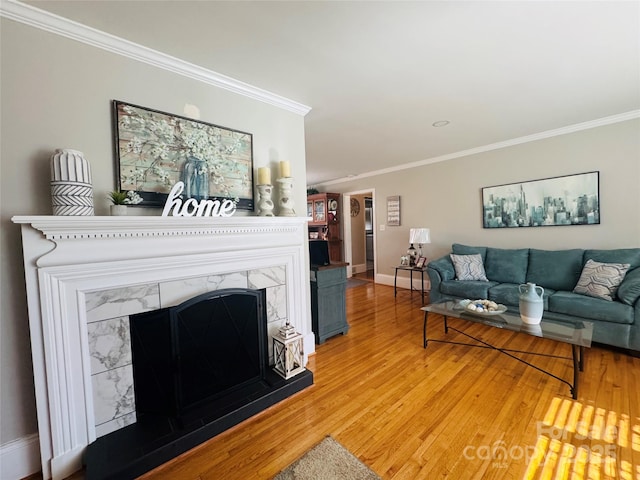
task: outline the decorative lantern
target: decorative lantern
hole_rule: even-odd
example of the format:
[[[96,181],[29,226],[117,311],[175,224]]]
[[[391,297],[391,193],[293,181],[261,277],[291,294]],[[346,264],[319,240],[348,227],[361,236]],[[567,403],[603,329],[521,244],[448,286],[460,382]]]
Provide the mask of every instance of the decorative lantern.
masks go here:
[[[280,329],[278,333],[273,336],[273,351],[275,363],[274,368],[276,372],[286,379],[288,379],[304,371],[303,359],[304,355],[303,350],[303,338],[301,334],[296,332],[295,328],[288,323]]]

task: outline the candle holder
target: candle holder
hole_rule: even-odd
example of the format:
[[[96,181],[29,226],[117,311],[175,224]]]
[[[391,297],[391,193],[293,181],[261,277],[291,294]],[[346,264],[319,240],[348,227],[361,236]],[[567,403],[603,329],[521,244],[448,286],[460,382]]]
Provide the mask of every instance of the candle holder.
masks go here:
[[[286,177],[282,178],[278,178],[277,181],[279,185],[279,215],[291,217],[296,216],[294,208],[294,204],[293,200],[291,196],[293,185],[293,179],[290,177]]]
[[[258,216],[266,216],[270,217],[274,216],[273,210],[274,208],[274,204],[272,200],[273,186],[271,185],[257,185],[259,194],[258,209]]]

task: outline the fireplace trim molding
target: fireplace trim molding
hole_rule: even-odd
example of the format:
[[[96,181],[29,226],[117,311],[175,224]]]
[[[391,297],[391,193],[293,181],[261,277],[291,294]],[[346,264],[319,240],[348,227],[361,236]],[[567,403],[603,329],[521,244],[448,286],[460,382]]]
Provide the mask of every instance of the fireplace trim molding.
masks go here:
[[[306,217],[241,217],[219,218],[187,217],[105,217],[15,216],[11,221],[21,224],[40,443],[43,478],[64,478],[81,468],[81,459],[87,445],[96,439],[93,407],[91,373],[87,336],[85,293],[158,281],[171,281],[193,277],[285,265],[286,272],[287,306],[289,322],[304,336],[305,359],[316,349],[311,325]]]

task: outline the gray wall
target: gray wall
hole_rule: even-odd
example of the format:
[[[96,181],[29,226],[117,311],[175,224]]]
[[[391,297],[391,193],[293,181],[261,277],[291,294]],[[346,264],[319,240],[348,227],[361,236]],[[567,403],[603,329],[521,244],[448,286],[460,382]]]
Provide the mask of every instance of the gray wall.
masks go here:
[[[106,215],[108,211],[107,193],[115,188],[115,180],[111,117],[111,100],[116,99],[172,113],[182,114],[185,104],[197,105],[203,121],[252,133],[254,144],[254,168],[271,165],[275,179],[277,160],[290,160],[293,178],[300,179],[294,186],[294,201],[302,215],[306,203],[304,125],[304,117],[181,76],[3,18],[0,25],[1,39],[1,105],[0,212],[2,225],[0,240],[0,279],[1,283],[0,352],[0,445],[37,431],[25,287],[19,226],[12,224],[10,220],[13,215],[51,215],[49,158],[57,148],[71,148],[83,151],[92,168],[96,215]]]
[[[343,193],[375,189],[377,257],[376,274],[393,276],[393,268],[408,248],[409,231],[410,227],[428,227],[431,231],[431,243],[422,250],[428,258],[433,259],[449,252],[452,243],[460,243],[501,247],[531,247],[546,249],[640,247],[640,120],[636,119],[483,153],[388,174],[328,185],[318,186],[319,190]],[[481,187],[491,186],[598,170],[600,174],[601,225],[498,229],[482,229]],[[395,195],[401,196],[401,226],[386,226],[386,197]],[[380,231],[379,225],[385,225],[385,231]]]

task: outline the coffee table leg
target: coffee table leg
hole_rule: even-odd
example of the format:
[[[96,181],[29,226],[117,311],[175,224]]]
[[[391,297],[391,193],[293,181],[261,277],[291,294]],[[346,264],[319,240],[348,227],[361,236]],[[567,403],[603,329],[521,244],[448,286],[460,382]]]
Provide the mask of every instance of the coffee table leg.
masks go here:
[[[584,370],[584,348],[585,347],[581,346],[579,348],[580,359],[579,357],[579,368],[582,373]]]
[[[427,344],[428,342],[426,334],[427,324],[427,319],[428,313],[426,310],[424,314],[423,334],[423,348],[427,349]]]
[[[578,389],[579,373],[582,369],[581,365],[582,365],[581,351],[582,347],[578,348],[578,346],[572,344],[573,365],[574,371],[573,381],[573,385],[571,388],[572,397],[574,400],[577,399],[578,393]]]
[[[445,314],[444,319],[444,331],[446,335],[448,332],[447,316]]]

